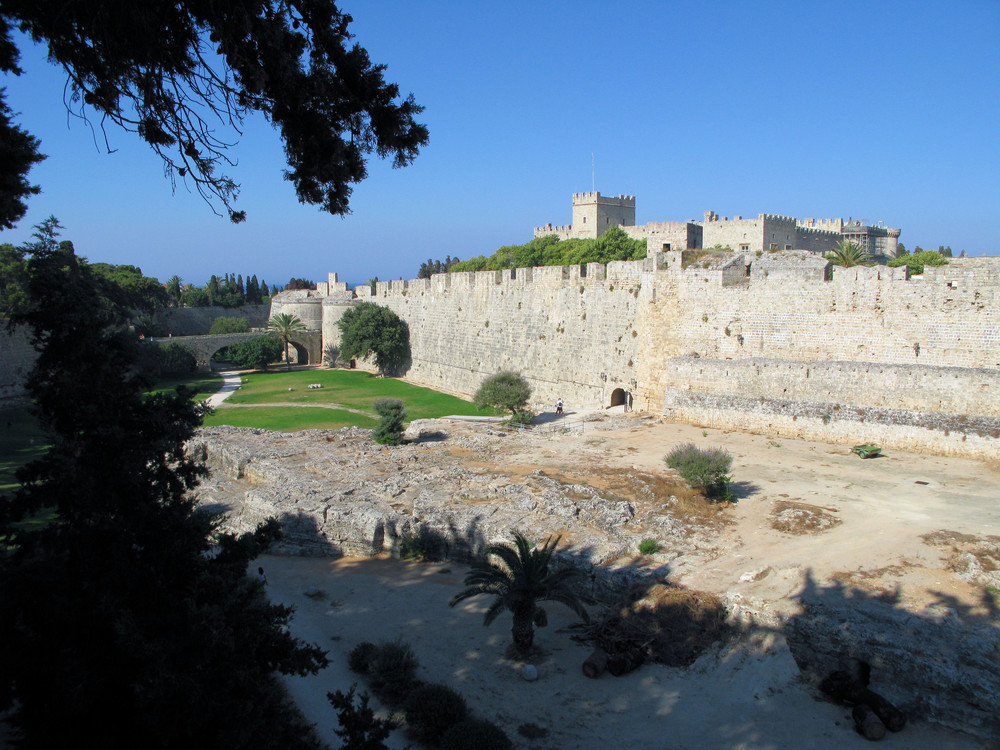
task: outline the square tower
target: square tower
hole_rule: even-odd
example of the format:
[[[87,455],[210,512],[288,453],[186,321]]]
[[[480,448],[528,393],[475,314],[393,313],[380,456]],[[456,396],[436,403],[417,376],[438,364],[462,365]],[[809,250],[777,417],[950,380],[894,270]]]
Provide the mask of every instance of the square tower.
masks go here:
[[[597,192],[573,193],[572,221],[573,236],[595,238],[613,226],[635,226],[635,197],[623,195],[615,197],[606,197]]]

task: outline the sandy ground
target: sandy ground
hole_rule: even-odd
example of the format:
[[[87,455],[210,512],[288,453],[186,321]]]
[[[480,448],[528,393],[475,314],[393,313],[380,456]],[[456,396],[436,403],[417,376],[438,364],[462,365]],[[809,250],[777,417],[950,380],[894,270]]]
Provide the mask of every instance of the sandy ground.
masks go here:
[[[461,588],[465,567],[451,563],[409,563],[385,559],[324,559],[269,556],[262,558],[272,599],[296,606],[292,632],[329,650],[332,665],[317,676],[288,679],[289,689],[334,748],[336,717],[325,696],[328,690],[345,689],[358,680],[346,667],[349,650],[360,641],[406,640],[419,658],[421,680],[445,682],[461,691],[476,714],[499,723],[520,748],[547,749],[634,746],[654,748],[861,748],[869,743],[854,733],[848,710],[824,701],[802,678],[780,633],[761,633],[709,651],[687,670],[649,664],[622,678],[585,679],[580,668],[590,649],[560,630],[574,621],[567,609],[549,606],[550,627],[536,631],[538,682],[526,682],[504,654],[510,640],[510,616],[503,616],[487,629],[481,623],[486,603],[475,598],[452,610],[447,601]],[[967,460],[893,452],[885,458],[863,461],[841,446],[698,428],[636,417],[623,425],[519,442],[504,459],[504,470],[534,466],[599,483],[595,467],[663,473],[663,455],[674,445],[689,441],[728,448],[733,455],[738,503],[725,510],[728,522],[713,549],[669,561],[669,580],[716,593],[738,594],[780,613],[793,613],[805,581],[846,583],[874,593],[892,590],[907,608],[916,611],[947,607],[973,617],[984,614],[984,585],[960,579],[950,568],[954,547],[928,542],[924,535],[946,531],[977,537],[1000,534],[1000,471],[997,466]],[[917,722],[884,741],[898,748],[982,748],[983,742]],[[782,528],[777,513],[790,507],[807,520],[821,520],[820,529]],[[540,727],[546,736],[529,740],[525,733]],[[395,735],[394,747],[406,747],[406,737]],[[304,595],[312,587],[324,592],[316,598]]]

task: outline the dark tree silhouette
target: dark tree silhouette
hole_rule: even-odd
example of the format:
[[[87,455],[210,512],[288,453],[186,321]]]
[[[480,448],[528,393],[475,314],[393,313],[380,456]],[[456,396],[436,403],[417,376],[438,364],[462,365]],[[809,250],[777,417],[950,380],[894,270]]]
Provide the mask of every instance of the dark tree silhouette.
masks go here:
[[[310,732],[284,702],[274,672],[309,674],[327,663],[324,653],[291,637],[284,629],[292,610],[268,603],[260,582],[247,574],[248,563],[281,534],[276,520],[240,536],[221,534],[213,517],[197,508],[189,493],[205,470],[183,447],[201,418],[187,391],[150,395],[136,365],[139,343],[125,325],[129,311],[116,301],[115,282],[97,274],[48,228],[26,251],[29,296],[45,304],[29,304],[15,319],[31,328],[39,359],[27,383],[35,413],[53,443],[46,455],[18,472],[23,485],[12,497],[0,497],[0,710],[12,709],[12,724],[26,747],[72,747],[84,744],[106,747],[314,747]]]
[[[371,63],[365,48],[351,43],[350,18],[331,0],[175,0],[171,2],[136,2],[132,0],[81,0],[69,3],[52,0],[4,0],[0,13],[0,72],[21,73],[13,30],[25,31],[33,41],[47,43],[50,60],[67,70],[69,110],[85,119],[95,114],[101,128],[110,121],[142,138],[163,160],[168,179],[189,182],[212,204],[221,203],[233,221],[243,221],[245,214],[232,208],[240,187],[218,169],[236,163],[230,151],[248,114],[261,113],[280,131],[289,165],[284,177],[294,183],[298,199],[334,214],[347,214],[353,185],[365,179],[369,154],[390,159],[396,168],[410,164],[427,140],[427,128],[413,120],[422,110],[411,95],[400,101],[399,88],[383,79],[384,66]],[[23,216],[23,198],[37,190],[26,183],[27,170],[38,157],[37,142],[12,126],[0,108],[0,143],[15,143],[18,159],[0,161],[0,227]]]

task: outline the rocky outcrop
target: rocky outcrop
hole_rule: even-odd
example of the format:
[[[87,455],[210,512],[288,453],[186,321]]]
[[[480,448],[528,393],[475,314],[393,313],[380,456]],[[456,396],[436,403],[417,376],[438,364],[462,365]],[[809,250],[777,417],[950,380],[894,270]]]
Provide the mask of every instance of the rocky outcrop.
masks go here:
[[[510,529],[520,529],[533,539],[562,534],[560,564],[580,566],[588,572],[590,592],[599,596],[618,592],[639,580],[664,580],[673,569],[703,566],[718,557],[724,545],[741,545],[739,535],[724,533],[725,514],[706,514],[674,496],[662,480],[637,470],[563,467],[541,471],[529,461],[511,461],[545,448],[545,438],[501,433],[489,425],[465,426],[441,422],[411,425],[409,444],[391,448],[374,444],[369,431],[356,428],[286,434],[231,427],[205,428],[187,445],[190,452],[206,460],[213,474],[197,491],[202,506],[224,514],[223,528],[244,532],[270,517],[280,517],[286,534],[278,552],[297,555],[345,555],[400,554],[404,547],[459,561],[479,553],[487,543],[509,539]],[[737,582],[720,580],[717,591],[735,625],[761,633],[776,632],[786,640],[801,670],[815,685],[849,657],[872,664],[872,687],[917,720],[926,720],[989,737],[1000,736],[1000,635],[994,610],[964,608],[947,601],[923,611],[913,611],[887,593],[867,591],[857,584],[808,580],[795,600],[759,600],[726,591]],[[986,567],[995,557],[996,539],[979,540],[952,533],[925,541],[954,547],[956,559],[972,550]],[[637,556],[638,542],[647,537],[658,539],[662,550],[653,557]],[[765,567],[741,580],[764,579],[772,569]]]

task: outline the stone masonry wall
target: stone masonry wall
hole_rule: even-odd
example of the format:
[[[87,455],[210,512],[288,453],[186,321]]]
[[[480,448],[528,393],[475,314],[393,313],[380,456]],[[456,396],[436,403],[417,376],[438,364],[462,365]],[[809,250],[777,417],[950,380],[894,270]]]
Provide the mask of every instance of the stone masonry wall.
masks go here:
[[[490,272],[438,274],[427,280],[379,282],[372,301],[388,306],[409,324],[413,363],[406,377],[454,393],[471,396],[485,378],[502,370],[518,370],[532,383],[534,408],[550,408],[556,398],[564,398],[570,411],[575,407],[598,408],[608,403],[615,388],[634,389],[638,332],[634,327],[643,281],[652,265],[649,261],[589,264],[582,274],[580,266],[552,267]],[[366,298],[367,287],[360,287],[359,296]]]
[[[37,355],[30,343],[28,328],[19,327],[9,332],[5,320],[0,320],[0,408],[26,403],[27,397],[24,385],[26,377],[34,365]]]
[[[1000,306],[1000,263],[958,260],[910,279],[905,268],[835,268],[831,276],[793,254],[784,261],[777,255],[747,256],[751,273],[735,284],[722,268],[680,267],[678,252],[632,262],[491,272],[436,275],[427,280],[379,282],[373,295],[363,286],[357,296],[388,306],[410,324],[413,363],[408,378],[454,393],[470,396],[486,376],[507,368],[522,372],[534,386],[534,408],[549,408],[558,396],[570,407],[606,408],[616,387],[634,393],[637,408],[667,414],[679,420],[829,440],[862,442],[864,434],[892,446],[976,456],[997,455],[1000,330],[995,322]]]

